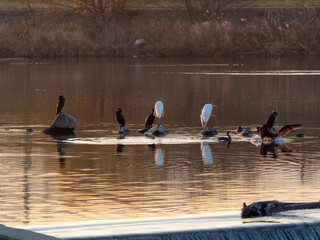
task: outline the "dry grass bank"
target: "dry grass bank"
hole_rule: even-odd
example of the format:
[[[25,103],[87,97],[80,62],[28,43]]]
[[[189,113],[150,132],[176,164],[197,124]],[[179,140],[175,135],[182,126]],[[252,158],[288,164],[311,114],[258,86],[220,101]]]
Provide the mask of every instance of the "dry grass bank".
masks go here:
[[[173,20],[159,19],[128,18],[127,20],[106,22],[89,19],[79,16],[74,16],[74,21],[59,14],[44,14],[40,16],[21,20],[0,22],[0,57],[56,57],[79,56],[129,56],[135,54],[134,41],[139,38],[144,38],[147,43],[146,49],[147,55],[156,56],[224,56],[236,54],[245,54],[268,55],[273,56],[303,54],[314,55],[320,55],[320,21],[314,13],[304,12],[297,17],[287,20],[281,18],[281,11],[267,14],[265,18],[248,21],[244,19],[237,19],[190,24],[186,19],[177,19]]]

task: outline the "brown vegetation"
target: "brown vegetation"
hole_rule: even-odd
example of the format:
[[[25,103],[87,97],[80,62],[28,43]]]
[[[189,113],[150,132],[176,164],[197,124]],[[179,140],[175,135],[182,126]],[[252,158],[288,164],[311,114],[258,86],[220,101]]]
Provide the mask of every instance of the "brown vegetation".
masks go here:
[[[290,16],[285,17],[281,9],[269,11],[264,17],[250,20],[243,18],[232,18],[224,17],[223,19],[191,24],[187,18],[180,17],[172,18],[145,18],[128,14],[120,19],[114,19],[108,20],[92,18],[85,15],[73,15],[68,12],[58,12],[42,13],[35,16],[20,18],[13,21],[5,20],[0,21],[0,57],[55,57],[78,56],[129,56],[135,53],[134,43],[137,38],[144,38],[146,42],[146,54],[153,56],[223,56],[237,54],[245,54],[268,55],[272,56],[301,54],[320,55],[320,22],[318,16],[318,10],[310,6],[303,8]]]

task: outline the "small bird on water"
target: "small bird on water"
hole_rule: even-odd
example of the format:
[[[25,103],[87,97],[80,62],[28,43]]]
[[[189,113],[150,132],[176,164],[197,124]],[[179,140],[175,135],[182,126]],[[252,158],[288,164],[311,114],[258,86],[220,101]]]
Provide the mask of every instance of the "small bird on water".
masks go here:
[[[230,135],[230,131],[227,131],[227,137],[220,137],[217,139],[221,142],[229,142],[230,143],[232,139]]]
[[[61,111],[64,106],[65,102],[65,100],[66,100],[64,96],[60,95],[59,98],[59,100],[56,106],[56,114],[58,115]]]
[[[152,113],[147,116],[145,120],[145,128],[152,127],[153,124],[155,119],[154,112],[154,107],[152,110]]]
[[[115,117],[118,122],[119,123],[121,127],[125,126],[125,118],[122,113],[122,109],[120,108],[119,107],[115,113]]]

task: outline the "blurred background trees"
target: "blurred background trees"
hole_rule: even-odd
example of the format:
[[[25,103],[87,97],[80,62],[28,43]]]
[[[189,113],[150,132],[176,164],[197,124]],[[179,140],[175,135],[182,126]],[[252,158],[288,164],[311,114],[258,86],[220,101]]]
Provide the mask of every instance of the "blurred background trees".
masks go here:
[[[117,16],[123,13],[127,3],[127,0],[24,0],[24,2],[30,11],[32,11],[34,5],[41,5],[45,7],[56,8],[68,9],[78,13],[84,14],[88,14],[94,17],[99,18],[103,18],[113,16]]]

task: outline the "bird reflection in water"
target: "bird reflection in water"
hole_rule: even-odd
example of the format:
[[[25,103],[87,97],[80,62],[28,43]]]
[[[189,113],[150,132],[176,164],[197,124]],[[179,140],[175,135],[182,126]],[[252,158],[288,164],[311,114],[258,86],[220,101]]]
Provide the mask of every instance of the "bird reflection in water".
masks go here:
[[[121,153],[122,153],[124,146],[123,144],[117,144],[116,147],[116,152]]]
[[[152,151],[154,155],[155,163],[158,166],[163,166],[164,164],[164,153],[160,146],[159,145],[151,144],[147,146],[152,150]]]
[[[204,162],[204,165],[211,165],[213,164],[213,160],[211,148],[209,144],[210,143],[204,142],[201,143],[201,148],[202,158]]]
[[[69,134],[57,135],[51,135],[51,136],[55,141],[56,139],[57,147],[57,151],[59,154],[60,167],[62,168],[65,167],[66,161],[66,154],[65,149],[73,146],[67,143],[66,144],[66,140],[72,138],[76,138],[76,135],[73,133]]]
[[[155,151],[155,164],[158,166],[163,166],[164,164],[164,153],[161,148],[160,146],[156,146]]]
[[[260,154],[267,157],[268,153],[271,153],[274,159],[275,157],[275,160],[278,156],[278,149],[279,149],[284,153],[295,153],[296,151],[288,146],[289,145],[283,144],[285,143],[277,144],[272,142],[272,143],[269,144],[261,143],[259,150]]]

